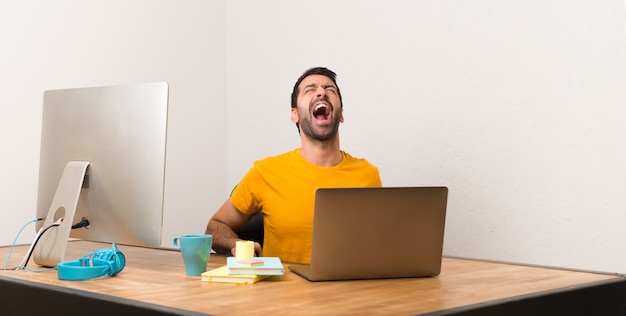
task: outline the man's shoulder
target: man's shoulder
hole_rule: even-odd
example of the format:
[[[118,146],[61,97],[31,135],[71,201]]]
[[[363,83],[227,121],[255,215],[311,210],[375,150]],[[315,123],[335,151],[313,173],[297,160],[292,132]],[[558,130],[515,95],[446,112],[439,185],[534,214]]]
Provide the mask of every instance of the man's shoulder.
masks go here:
[[[298,158],[298,149],[294,149],[294,150],[289,151],[279,154],[271,156],[266,157],[256,161],[254,163],[255,166],[262,166],[278,164],[282,164],[286,162],[287,161],[292,161]]]
[[[348,163],[353,163],[360,164],[369,165],[375,168],[377,167],[375,166],[366,159],[353,156],[346,152],[342,150],[342,154],[344,158],[344,160]]]

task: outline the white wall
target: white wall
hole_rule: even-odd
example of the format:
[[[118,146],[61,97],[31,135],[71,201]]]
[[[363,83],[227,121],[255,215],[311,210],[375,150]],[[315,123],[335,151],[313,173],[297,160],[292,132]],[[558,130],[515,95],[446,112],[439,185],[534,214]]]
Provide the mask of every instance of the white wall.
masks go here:
[[[450,190],[445,253],[451,255],[595,270],[626,272],[626,251],[619,250],[626,236],[623,226],[626,222],[624,105],[625,99],[624,9],[622,1],[564,0],[538,1],[351,1],[230,1],[228,7],[228,54],[229,184],[234,185],[254,160],[299,146],[295,129],[289,120],[289,94],[296,77],[308,67],[322,65],[335,69],[344,98],[345,123],[341,127],[343,148],[357,156],[366,157],[380,167],[384,185],[448,185]]]
[[[32,1],[0,2],[1,70],[0,138],[6,149],[0,159],[0,193],[5,220],[0,221],[0,243],[9,245],[21,225],[33,217],[36,198],[41,94],[44,89],[164,80],[170,82],[171,92],[164,237],[164,246],[177,233],[202,231],[207,220],[255,160],[300,146],[295,127],[289,120],[289,95],[295,79],[308,67],[322,65],[336,70],[344,98],[346,122],[341,127],[343,149],[378,165],[385,185],[446,185],[450,187],[445,253],[451,255],[603,271],[626,273],[626,252],[620,250],[626,234],[621,228],[626,218],[624,104],[626,100],[624,5],[621,0],[479,1],[402,0],[382,1],[201,1],[59,1]],[[29,243],[32,234],[21,241]]]
[[[203,232],[212,210],[220,206],[227,191],[225,181],[226,139],[206,135],[224,135],[226,130],[225,89],[225,5],[223,1],[188,0],[180,1],[165,0],[47,1],[0,1],[0,139],[3,149],[0,159],[0,199],[1,203],[0,244],[10,244],[21,227],[35,216],[42,100],[44,90],[51,89],[161,81],[167,81],[170,85],[167,165],[163,244],[170,245],[173,235],[191,232]],[[31,243],[35,230],[33,226],[26,229],[18,243]]]

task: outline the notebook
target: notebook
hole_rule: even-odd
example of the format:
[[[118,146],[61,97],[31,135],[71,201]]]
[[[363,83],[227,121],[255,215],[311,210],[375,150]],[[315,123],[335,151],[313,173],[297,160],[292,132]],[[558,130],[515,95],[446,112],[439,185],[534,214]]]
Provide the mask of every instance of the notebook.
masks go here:
[[[447,187],[380,187],[378,188],[349,188],[317,189],[315,199],[311,259],[310,265],[290,265],[288,269],[310,281],[419,277],[427,277],[440,275],[448,191]]]

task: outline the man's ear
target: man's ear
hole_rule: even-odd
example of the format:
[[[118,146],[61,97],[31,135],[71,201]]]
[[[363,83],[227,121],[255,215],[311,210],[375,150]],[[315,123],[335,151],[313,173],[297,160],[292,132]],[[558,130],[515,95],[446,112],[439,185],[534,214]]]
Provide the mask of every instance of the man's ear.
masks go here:
[[[292,108],[291,111],[291,121],[294,123],[298,123],[299,119],[297,112],[297,110],[296,108]]]
[[[344,108],[341,108],[340,113],[340,123],[343,123],[344,122],[343,109]]]

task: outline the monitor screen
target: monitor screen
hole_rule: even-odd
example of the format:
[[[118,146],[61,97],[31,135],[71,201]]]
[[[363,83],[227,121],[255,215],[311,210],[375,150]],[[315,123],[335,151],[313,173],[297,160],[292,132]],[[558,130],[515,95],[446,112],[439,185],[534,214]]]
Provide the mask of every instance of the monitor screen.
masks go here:
[[[54,266],[63,259],[68,237],[94,241],[151,247],[161,247],[167,130],[168,84],[162,82],[128,85],[54,90],[44,91],[37,213],[37,217],[46,219],[37,223],[37,232],[62,218],[61,223],[41,235],[32,255],[36,263],[46,266]],[[84,218],[90,223],[88,227],[70,229]]]

